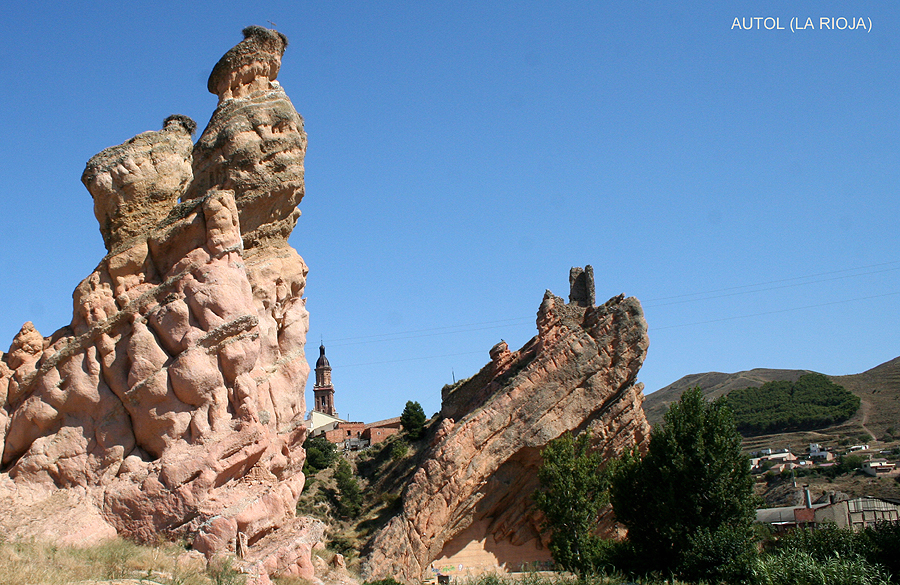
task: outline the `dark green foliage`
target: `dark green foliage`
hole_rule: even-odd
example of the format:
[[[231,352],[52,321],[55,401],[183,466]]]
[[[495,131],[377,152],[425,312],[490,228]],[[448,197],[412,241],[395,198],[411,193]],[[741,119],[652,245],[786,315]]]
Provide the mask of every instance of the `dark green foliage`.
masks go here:
[[[869,562],[878,564],[886,568],[892,574],[894,582],[900,582],[900,523],[889,523],[885,522],[866,529],[863,533],[866,541],[865,545],[866,557]]]
[[[781,538],[778,544],[779,549],[786,550],[798,550],[809,554],[816,560],[823,561],[834,556],[847,557],[861,554],[863,542],[862,533],[841,529],[833,524],[826,524],[815,530],[803,528],[799,528],[787,534]]]
[[[704,527],[690,537],[690,543],[682,557],[679,572],[684,578],[694,581],[702,580],[708,583],[740,583],[750,579],[753,563],[756,557],[756,550],[752,528],[747,526],[735,526],[724,524],[712,531]]]
[[[824,560],[820,560],[801,550],[779,550],[773,554],[762,556],[754,562],[752,585],[890,585],[889,577],[882,567],[868,563],[865,559],[857,556],[843,557],[835,555]]]
[[[328,548],[338,553],[348,557],[357,553],[357,551],[351,539],[343,535],[335,535],[329,539],[327,544]]]
[[[788,431],[817,429],[833,425],[849,419],[860,407],[860,399],[822,374],[812,373],[800,377],[796,382],[782,381],[769,382],[760,387],[733,391],[726,396],[727,403],[734,413],[737,429],[745,435],[752,435]]]
[[[365,581],[363,585],[403,585],[403,584],[390,577],[374,581]]]
[[[575,438],[570,434],[564,435],[548,444],[542,452],[543,463],[538,476],[542,488],[534,496],[534,501],[545,517],[544,528],[552,531],[549,547],[555,561],[562,568],[581,575],[593,573],[598,569],[597,562],[601,540],[595,533],[600,511],[607,503],[607,476],[599,470],[603,459],[599,454],[590,450],[590,434],[584,433]]]
[[[741,437],[736,431],[731,412],[721,399],[707,403],[698,387],[684,392],[679,402],[672,405],[666,414],[664,424],[653,429],[647,454],[642,457],[638,452],[626,453],[615,465],[612,473],[610,494],[616,518],[630,529],[628,537],[638,556],[644,558],[643,572],[676,573],[689,570],[695,578],[719,579],[718,573],[701,574],[717,554],[720,564],[735,564],[729,571],[738,572],[750,538],[748,529],[756,518],[749,462],[741,452]]]
[[[336,446],[332,443],[323,437],[310,437],[304,442],[303,447],[306,452],[306,459],[303,470],[305,474],[309,475],[330,467],[338,458],[339,454]]]
[[[423,408],[418,402],[412,401],[408,401],[405,406],[400,418],[400,424],[410,440],[418,440],[423,436],[426,419]]]
[[[345,459],[341,459],[335,471],[334,476],[337,486],[337,506],[339,514],[346,518],[352,518],[359,514],[362,504],[362,494],[357,480],[353,473],[351,466]]]
[[[391,447],[391,451],[390,453],[392,461],[396,461],[403,458],[408,454],[409,450],[409,445],[404,441],[398,439]]]
[[[839,528],[834,525],[824,525],[814,530],[798,529],[784,536],[778,543],[778,548],[774,559],[764,559],[757,564],[762,568],[778,562],[794,562],[795,567],[804,564],[804,559],[809,559],[818,569],[817,573],[825,578],[810,579],[801,583],[851,583],[855,585],[869,583],[886,583],[890,578],[895,584],[900,581],[900,524],[880,523],[858,532]],[[802,582],[771,579],[756,579],[760,583]]]
[[[867,457],[860,455],[845,455],[840,458],[838,465],[834,466],[840,468],[841,473],[848,473],[859,469],[867,461]]]

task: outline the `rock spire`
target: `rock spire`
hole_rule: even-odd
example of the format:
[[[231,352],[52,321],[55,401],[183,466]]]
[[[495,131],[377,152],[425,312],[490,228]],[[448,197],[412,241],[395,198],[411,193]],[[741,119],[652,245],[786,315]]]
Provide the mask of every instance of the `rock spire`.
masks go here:
[[[159,131],[146,132],[89,159],[82,178],[91,195],[108,254],[75,291],[72,323],[45,338],[27,322],[0,361],[0,444],[4,473],[0,474],[0,528],[7,537],[34,537],[81,543],[117,534],[149,541],[162,536],[186,538],[209,557],[236,550],[260,572],[312,577],[311,547],[322,538],[322,523],[294,517],[296,503],[303,486],[304,390],[309,370],[303,350],[309,323],[303,295],[308,267],[286,241],[299,215],[296,206],[303,198],[306,137],[301,118],[276,80],[287,41],[283,34],[255,26],[244,30],[244,40],[226,54],[213,69],[208,87],[221,98],[208,127],[193,145],[194,122],[185,116],[170,116]]]

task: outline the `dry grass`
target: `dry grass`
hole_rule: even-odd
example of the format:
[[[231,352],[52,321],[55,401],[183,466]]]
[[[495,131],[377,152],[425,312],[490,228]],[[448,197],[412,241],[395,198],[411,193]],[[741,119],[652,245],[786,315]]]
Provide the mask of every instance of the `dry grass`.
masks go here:
[[[187,560],[184,547],[173,544],[165,544],[157,546],[140,546],[124,540],[115,540],[95,546],[86,548],[62,547],[36,542],[0,542],[0,583],[7,585],[60,585],[84,582],[105,582],[130,579],[132,583],[142,583],[146,585],[199,585],[241,583],[243,577],[232,571],[214,575],[206,571],[200,562]]]

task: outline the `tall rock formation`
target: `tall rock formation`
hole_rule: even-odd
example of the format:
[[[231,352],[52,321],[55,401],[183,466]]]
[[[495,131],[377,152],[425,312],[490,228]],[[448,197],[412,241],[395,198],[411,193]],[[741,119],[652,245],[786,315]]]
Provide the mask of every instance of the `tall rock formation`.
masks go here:
[[[590,266],[570,272],[570,304],[547,291],[537,314],[538,334],[515,353],[503,341],[490,350],[491,362],[472,378],[444,390],[441,420],[425,460],[404,493],[402,510],[375,536],[363,573],[367,579],[396,576],[410,583],[425,578],[432,566],[448,573],[478,571],[477,564],[494,564],[517,570],[525,563],[550,559],[540,534],[540,515],[531,502],[541,461],[540,450],[565,432],[589,429],[596,445],[608,458],[636,445],[645,447],[650,429],[642,409],[642,385],[635,380],[648,348],[647,326],[638,300],[621,295],[594,307],[593,271]]]
[[[187,116],[169,116],[159,132],[146,132],[89,159],[82,180],[90,192],[108,254],[73,293],[73,322],[45,339],[27,322],[0,361],[0,446],[3,469],[0,479],[0,527],[7,537],[51,538],[59,542],[84,542],[117,534],[152,542],[159,535],[188,538],[208,556],[237,549],[248,562],[262,563],[268,573],[312,574],[309,552],[322,533],[322,525],[295,517],[296,501],[303,487],[304,389],[309,370],[303,350],[309,323],[303,293],[308,267],[286,241],[300,214],[295,208],[304,195],[303,162],[307,143],[302,120],[276,79],[287,40],[282,34],[255,26],[243,30],[245,39],[220,59],[209,79],[209,90],[219,96],[218,108],[195,146],[191,138],[196,126]]]

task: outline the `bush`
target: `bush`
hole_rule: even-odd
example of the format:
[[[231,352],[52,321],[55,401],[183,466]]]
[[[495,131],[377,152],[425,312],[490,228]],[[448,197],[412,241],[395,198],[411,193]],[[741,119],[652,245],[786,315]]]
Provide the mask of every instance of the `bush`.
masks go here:
[[[400,418],[400,424],[410,440],[418,440],[423,436],[426,419],[423,408],[418,402],[412,401],[408,401],[405,406]]]
[[[886,572],[881,567],[870,564],[858,556],[847,557],[833,556],[824,560],[817,559],[809,553],[799,550],[791,550],[761,557],[754,563],[752,573],[752,584],[757,585],[889,585],[890,581]]]
[[[323,437],[310,437],[303,443],[303,447],[306,451],[306,459],[303,470],[305,474],[314,474],[333,465],[339,456],[337,447],[332,443]]]
[[[363,585],[404,585],[393,578],[389,577],[374,581],[365,581]]]
[[[357,553],[357,551],[353,542],[349,537],[342,535],[334,535],[328,542],[327,547],[333,551],[346,557],[349,557]]]
[[[338,492],[337,499],[337,506],[339,514],[346,518],[351,518],[359,514],[362,506],[362,494],[357,480],[353,473],[351,466],[345,459],[341,459],[334,474]]]
[[[690,544],[680,563],[680,574],[690,580],[711,583],[742,583],[750,578],[756,556],[756,548],[752,528],[744,526],[737,527],[723,525],[713,531],[705,528],[690,536]]]
[[[860,533],[838,528],[835,524],[826,524],[817,529],[798,528],[782,537],[778,544],[779,549],[806,553],[816,560],[823,561],[835,556],[847,558],[854,556],[860,556],[863,552],[863,542]]]
[[[900,579],[900,523],[881,522],[872,527],[866,529],[862,534],[861,538],[867,560],[872,563],[876,563],[886,568],[892,575],[895,580]]]
[[[408,444],[400,439],[394,443],[391,447],[391,457],[392,461],[396,461],[403,458],[408,454],[409,448]]]

